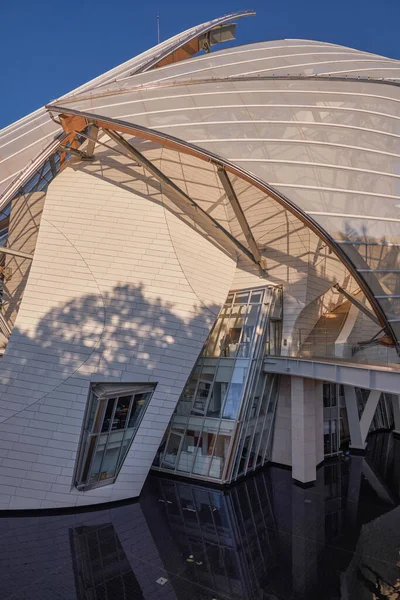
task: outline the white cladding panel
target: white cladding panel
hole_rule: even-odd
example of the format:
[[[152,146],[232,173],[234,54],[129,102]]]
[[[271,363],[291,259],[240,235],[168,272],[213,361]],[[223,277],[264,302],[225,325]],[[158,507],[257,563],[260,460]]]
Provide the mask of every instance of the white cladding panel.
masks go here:
[[[234,262],[163,207],[161,195],[157,201],[91,175],[78,166],[64,170],[50,185],[30,277],[12,335],[1,363],[0,383],[0,476],[2,480],[0,508],[21,509],[79,505],[110,501],[138,495],[179,396],[231,284],[235,269]],[[73,473],[90,381],[115,382],[157,382],[157,388],[115,484],[79,493],[73,486]],[[181,261],[186,244],[195,250]]]

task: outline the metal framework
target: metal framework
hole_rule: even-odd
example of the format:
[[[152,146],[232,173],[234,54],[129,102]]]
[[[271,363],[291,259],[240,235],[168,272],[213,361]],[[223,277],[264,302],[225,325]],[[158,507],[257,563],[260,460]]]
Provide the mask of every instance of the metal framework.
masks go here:
[[[234,189],[227,173],[223,166],[218,166],[218,175],[224,188],[225,192],[230,203],[241,228],[253,255],[254,259],[262,268],[266,268],[266,263],[261,254],[248,222],[242,209]]]
[[[232,249],[246,255],[251,260],[256,263],[260,263],[258,259],[229,232],[223,227],[170,179],[141,153],[128,142],[119,134],[112,130],[104,129],[106,133],[116,144],[120,146],[140,165],[162,184],[163,190],[168,192],[168,196],[177,206],[185,211],[188,215],[193,217],[206,231],[215,232],[216,228],[222,235],[226,244]]]
[[[354,305],[369,318],[375,322],[376,324],[380,325],[379,321],[373,312],[371,311],[354,297],[353,295],[348,292],[338,284],[332,286],[339,291],[348,300]]]
[[[26,259],[32,260],[33,258],[33,254],[30,254],[19,250],[15,250],[11,248],[2,246],[1,248],[0,246],[0,253],[8,254],[14,256]]]
[[[79,124],[82,131],[88,124],[95,124],[99,127],[112,131],[129,134],[149,141],[153,141],[161,145],[190,155],[214,164],[217,168],[222,167],[225,171],[237,176],[251,184],[270,197],[296,217],[322,239],[345,266],[358,284],[372,306],[380,324],[391,338],[398,353],[400,353],[400,344],[390,322],[371,289],[343,249],[323,228],[320,224],[296,205],[287,197],[259,178],[249,173],[244,169],[210,152],[184,141],[164,133],[141,126],[116,119],[60,106],[49,105],[47,108],[49,112],[53,112],[60,115],[61,120],[69,124],[67,131],[75,130],[71,123]]]
[[[335,241],[312,216],[307,214],[284,195],[259,178],[249,173],[244,169],[204,149],[164,133],[116,119],[60,106],[48,105],[47,109],[53,119],[52,112],[58,115],[64,131],[21,174],[0,199],[0,210],[4,209],[17,194],[36,176],[48,161],[52,176],[54,177],[55,165],[54,156],[60,156],[58,172],[65,166],[65,161],[73,150],[77,150],[85,138],[89,141],[84,158],[92,157],[96,143],[103,145],[98,139],[99,128],[120,134],[127,133],[148,141],[154,141],[160,145],[195,157],[210,163],[226,173],[232,174],[251,184],[274,200],[314,232],[336,255],[357,282],[370,303],[381,325],[392,339],[398,353],[400,352],[400,343],[388,318],[369,285],[358,270],[339,242]],[[180,192],[180,202],[184,201],[187,209],[195,210],[197,219],[202,214],[203,221],[207,223],[207,231],[210,231],[211,223],[215,233],[217,228],[224,243],[243,253],[254,263],[265,269],[265,264],[257,260],[259,256],[246,228],[246,223],[241,219],[240,225],[248,242],[252,244],[252,251],[248,250],[216,221],[201,209],[180,189],[173,190],[174,183],[169,180],[171,186],[170,191],[175,193],[176,198]],[[235,203],[235,197],[231,194],[230,201],[235,204],[237,217],[239,202]],[[135,150],[121,135],[119,141],[123,140],[131,149]],[[150,163],[147,165],[154,170],[155,166]],[[133,158],[133,152],[128,155]],[[164,180],[163,185],[168,185]]]

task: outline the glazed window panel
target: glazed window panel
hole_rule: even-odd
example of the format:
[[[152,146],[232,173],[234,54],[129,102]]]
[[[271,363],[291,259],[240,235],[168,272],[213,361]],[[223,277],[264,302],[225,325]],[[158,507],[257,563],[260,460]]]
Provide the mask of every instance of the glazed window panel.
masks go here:
[[[228,453],[230,447],[231,437],[225,435],[219,434],[214,443],[213,456],[210,465],[209,473],[208,474],[210,478],[217,479],[221,479],[222,477],[226,459],[227,459]]]
[[[183,439],[184,432],[182,430],[178,431],[170,431],[169,437],[167,441],[163,462],[167,467],[175,467],[176,465]]]
[[[84,429],[78,455],[75,486],[80,490],[84,490],[109,484],[114,482],[123,463],[154,391],[155,386],[147,384],[98,384],[91,387],[86,414]]]
[[[227,396],[223,413],[223,419],[236,419],[238,411],[246,378],[247,370],[247,366],[241,366],[237,365],[234,370]]]
[[[218,318],[214,327],[210,335],[205,352],[205,356],[214,357],[220,356],[223,349],[224,344],[224,340],[226,336],[228,330],[231,307],[225,307],[222,311]]]
[[[226,482],[236,479],[240,459],[243,455],[242,466],[252,469],[264,462],[267,451],[274,414],[273,376],[264,376],[262,370],[270,313],[273,306],[277,317],[282,314],[282,296],[280,288],[270,286],[231,292],[214,325],[177,404],[167,435],[163,440],[153,464],[155,468],[202,479]],[[273,346],[280,347],[281,328],[277,326]],[[246,437],[250,437],[244,453],[243,448]],[[249,435],[244,434],[249,420]],[[229,457],[230,451],[234,456]]]

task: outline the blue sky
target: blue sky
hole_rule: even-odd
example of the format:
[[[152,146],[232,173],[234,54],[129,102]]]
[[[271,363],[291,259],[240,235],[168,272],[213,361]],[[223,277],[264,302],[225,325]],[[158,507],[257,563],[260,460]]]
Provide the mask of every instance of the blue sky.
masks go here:
[[[332,1],[310,0],[245,0],[203,0],[199,2],[164,0],[153,1],[123,0],[72,0],[62,3],[52,0],[0,0],[0,60],[3,86],[0,101],[0,128],[5,126],[59,96],[156,44],[157,40],[156,17],[158,9],[160,14],[162,40],[197,24],[236,10],[255,9],[258,16],[240,20],[237,37],[239,44],[270,39],[285,38],[304,38],[332,42],[400,59],[400,46],[398,30],[400,19],[400,0],[336,0]]]

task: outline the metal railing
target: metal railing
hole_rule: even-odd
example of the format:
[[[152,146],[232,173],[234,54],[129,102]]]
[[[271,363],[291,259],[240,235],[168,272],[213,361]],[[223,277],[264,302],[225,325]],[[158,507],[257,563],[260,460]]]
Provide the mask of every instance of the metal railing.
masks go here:
[[[325,358],[331,360],[335,360],[368,365],[377,365],[400,368],[400,359],[397,354],[395,348],[378,344],[372,345],[357,344],[345,342],[337,342],[337,332],[330,330],[316,329],[311,331],[299,328],[293,330],[290,341],[288,339],[286,355],[292,357],[318,359]]]

